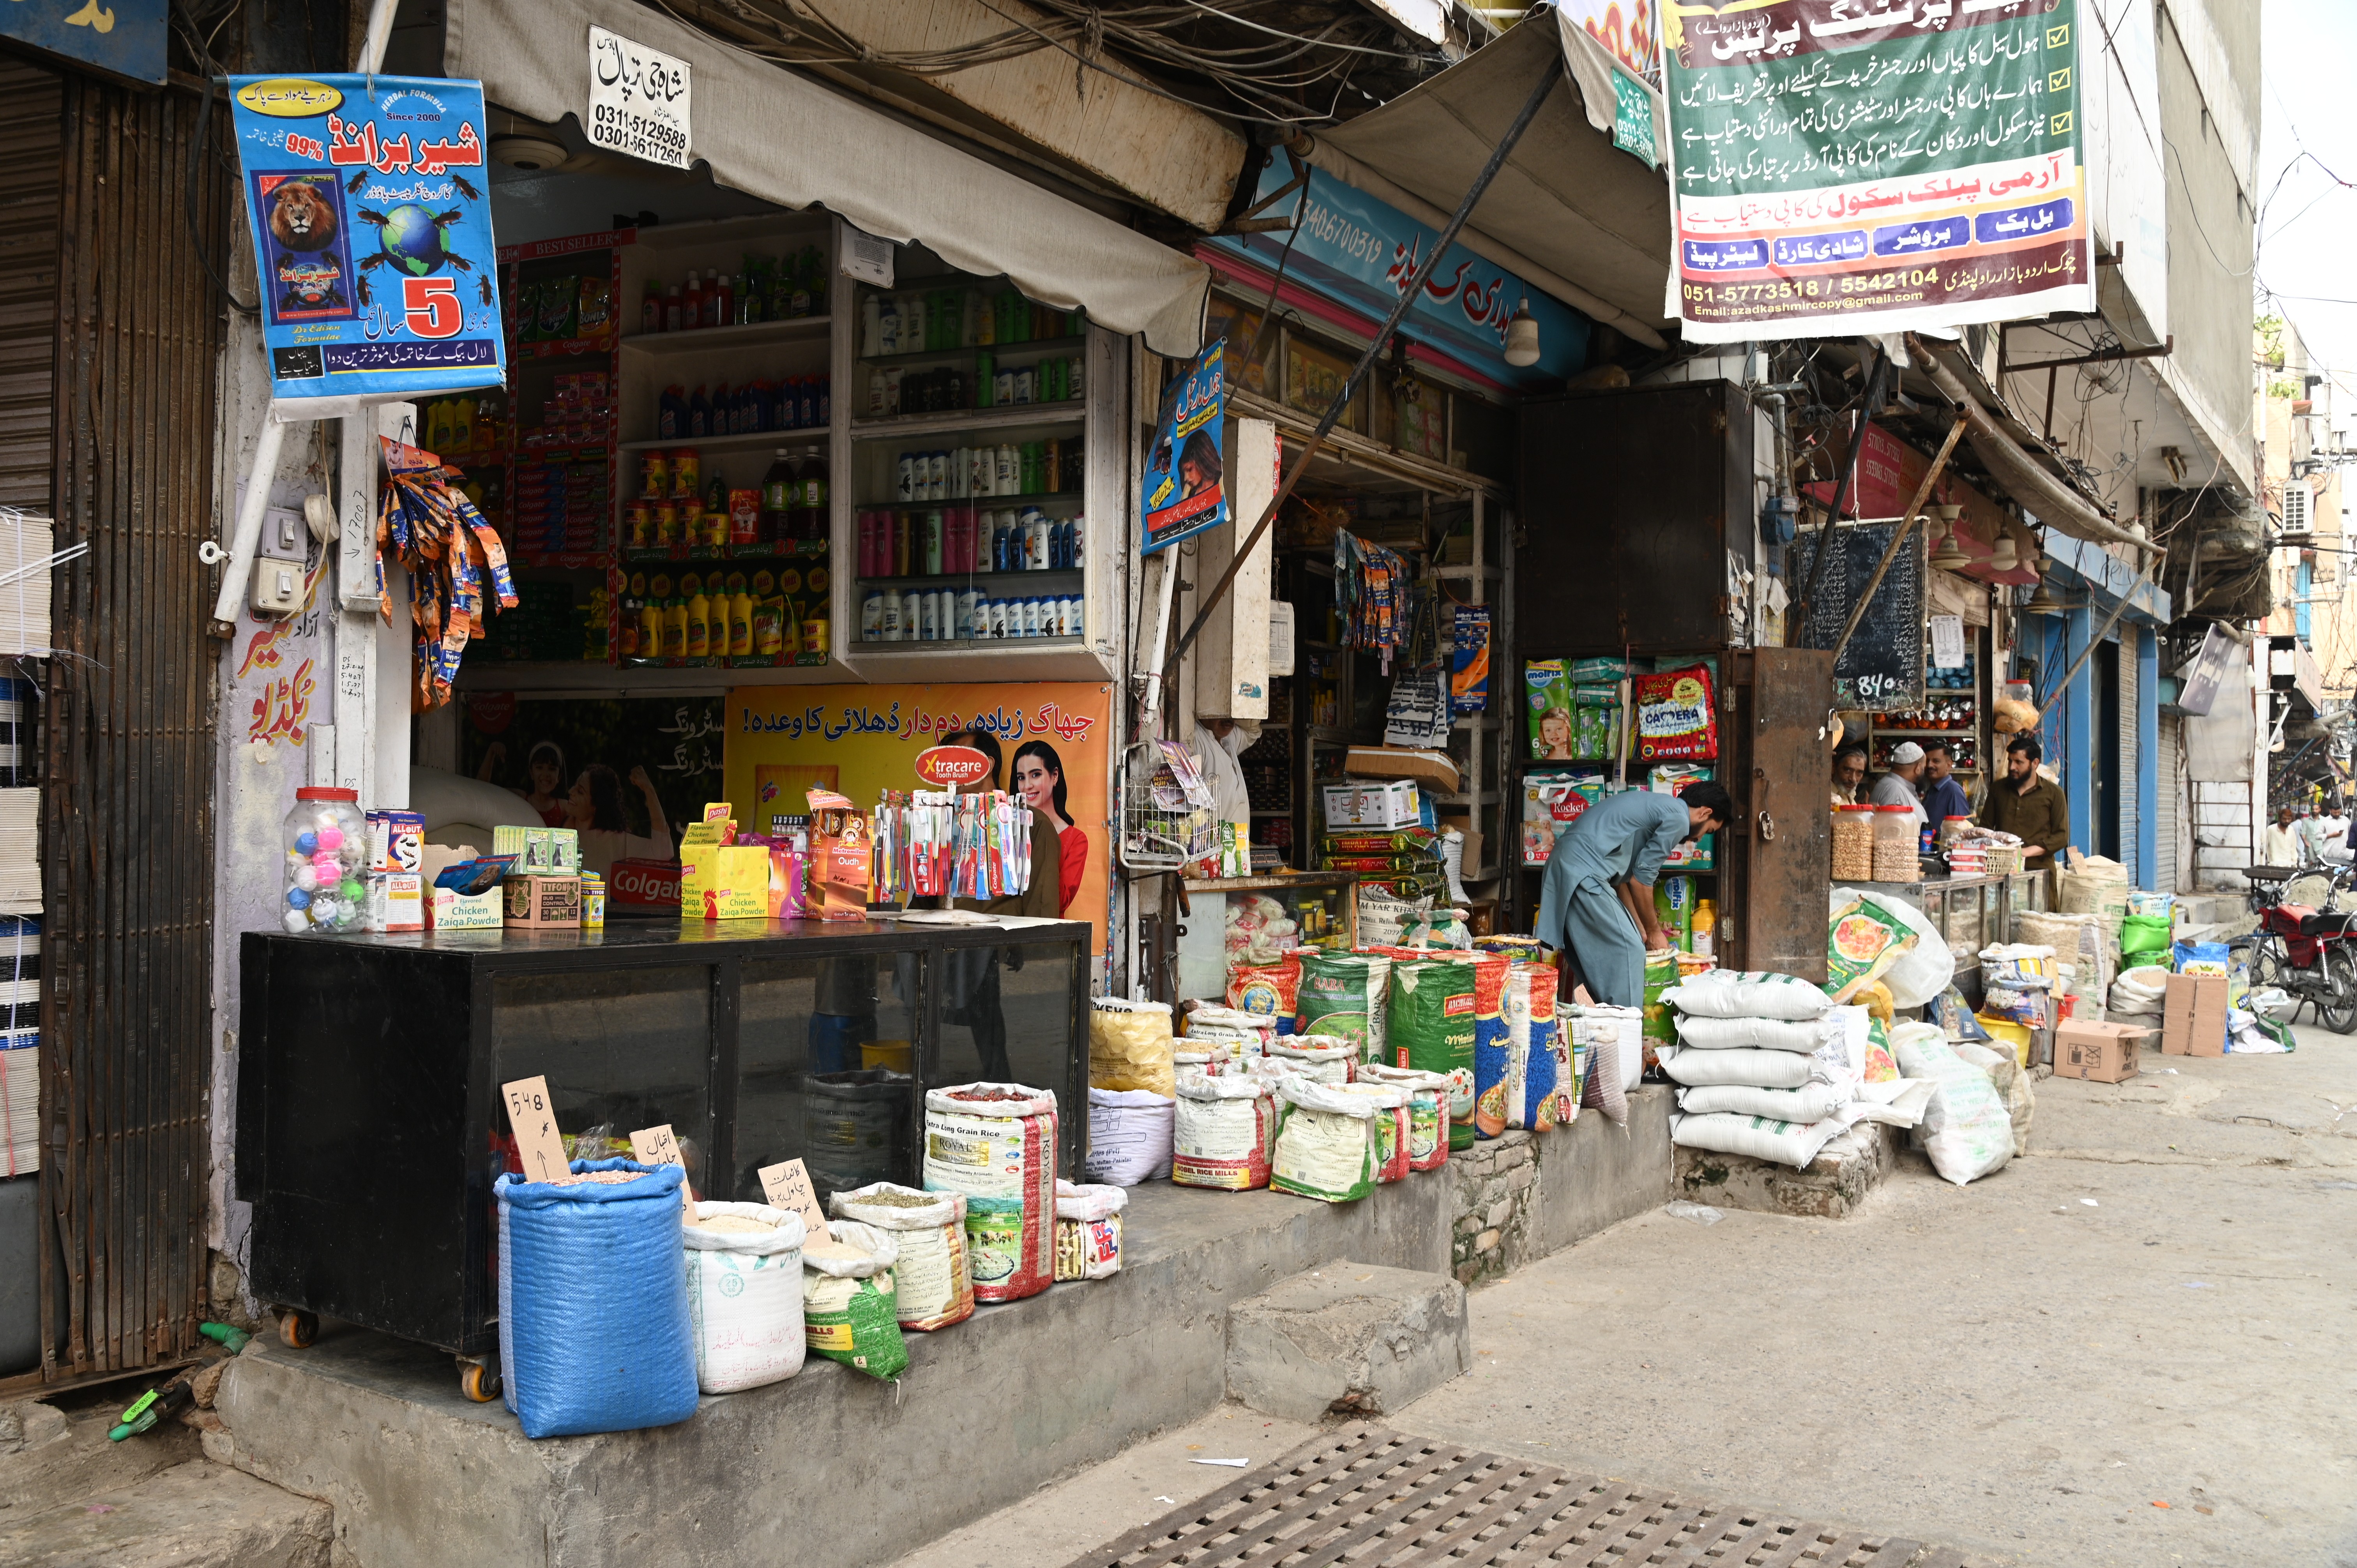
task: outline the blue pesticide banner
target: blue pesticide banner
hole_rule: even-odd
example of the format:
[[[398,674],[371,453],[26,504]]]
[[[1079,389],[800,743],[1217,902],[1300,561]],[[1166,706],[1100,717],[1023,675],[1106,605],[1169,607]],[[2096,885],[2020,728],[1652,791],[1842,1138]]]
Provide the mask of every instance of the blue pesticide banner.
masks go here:
[[[1453,243],[1442,255],[1400,325],[1403,334],[1449,356],[1478,374],[1504,386],[1523,386],[1568,377],[1587,368],[1591,319],[1462,246]],[[1439,238],[1437,232],[1389,205],[1312,167],[1286,277],[1380,323]],[[1502,359],[1507,325],[1525,296],[1541,330],[1542,358],[1531,367],[1510,367]],[[1241,236],[1214,236],[1209,245],[1236,251],[1274,271],[1283,254],[1287,233],[1278,231]],[[1270,199],[1291,177],[1283,159],[1273,159],[1262,177],[1257,199]],[[1286,197],[1268,210],[1271,217],[1290,215],[1296,197]]]
[[[1141,495],[1141,554],[1148,554],[1225,522],[1230,514],[1224,486],[1224,343],[1215,341],[1166,392],[1166,406],[1146,463]]]
[[[333,417],[371,403],[503,384],[505,350],[485,165],[486,128],[479,81],[355,75],[231,79],[232,112],[260,277],[264,346],[282,418]]]
[[[91,68],[128,81],[160,86],[167,81],[167,0],[12,0],[0,5],[0,35],[73,64]]]

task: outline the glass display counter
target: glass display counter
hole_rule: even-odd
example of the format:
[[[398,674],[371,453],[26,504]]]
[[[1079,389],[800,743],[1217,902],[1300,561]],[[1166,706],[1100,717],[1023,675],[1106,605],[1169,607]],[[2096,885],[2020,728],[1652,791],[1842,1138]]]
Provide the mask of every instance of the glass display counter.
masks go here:
[[[256,1298],[479,1357],[496,1348],[495,1176],[521,1169],[498,1093],[502,1082],[545,1076],[569,1151],[581,1159],[629,1154],[630,1132],[670,1123],[698,1197],[759,1202],[761,1167],[802,1157],[819,1196],[883,1179],[920,1186],[924,1090],[986,1079],[1053,1089],[1060,1109],[1059,1169],[1078,1172],[1085,1147],[1089,926],[1075,921],[1015,920],[982,927],[866,921],[616,925],[602,932],[506,936],[494,932],[330,938],[244,935],[236,1195],[254,1207],[250,1278]]]
[[[1178,997],[1184,999],[1224,997],[1231,969],[1242,965],[1275,962],[1286,949],[1306,947],[1348,950],[1356,943],[1356,875],[1345,872],[1321,872],[1186,881],[1183,885],[1189,912],[1183,920],[1178,946]]]

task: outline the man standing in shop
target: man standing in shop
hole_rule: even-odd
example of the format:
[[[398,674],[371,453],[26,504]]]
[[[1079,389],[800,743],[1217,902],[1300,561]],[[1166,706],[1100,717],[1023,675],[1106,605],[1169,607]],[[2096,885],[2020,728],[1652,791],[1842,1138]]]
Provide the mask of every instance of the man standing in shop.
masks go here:
[[[1637,789],[1607,797],[1587,808],[1556,841],[1544,873],[1535,933],[1544,944],[1570,961],[1566,987],[1584,983],[1594,1001],[1619,1006],[1642,1005],[1646,953],[1673,947],[1657,918],[1652,886],[1667,856],[1679,842],[1698,838],[1732,822],[1733,805],[1727,789],[1713,780],[1686,785],[1675,797]]]
[[[1861,804],[1860,793],[1867,770],[1867,751],[1864,743],[1852,741],[1843,744],[1835,753],[1832,774],[1832,804],[1838,806]]]
[[[2069,842],[2067,800],[2060,786],[2040,774],[2042,748],[2034,735],[2026,732],[2015,734],[2007,743],[2007,776],[1991,786],[1978,819],[1980,825],[2013,834],[2022,841],[2025,869],[2045,869],[2057,864],[2055,858]]]
[[[1870,795],[1871,803],[1878,807],[1901,806],[1912,812],[1915,830],[1919,832],[1925,821],[1924,806],[1917,795],[1917,785],[1925,771],[1925,751],[1914,741],[1904,741],[1890,752],[1890,770],[1876,781]]]
[[[1936,739],[1924,748],[1924,774],[1926,784],[1921,800],[1928,824],[1937,831],[1949,816],[1971,817],[1971,806],[1961,783],[1954,777],[1954,760],[1951,744]]]

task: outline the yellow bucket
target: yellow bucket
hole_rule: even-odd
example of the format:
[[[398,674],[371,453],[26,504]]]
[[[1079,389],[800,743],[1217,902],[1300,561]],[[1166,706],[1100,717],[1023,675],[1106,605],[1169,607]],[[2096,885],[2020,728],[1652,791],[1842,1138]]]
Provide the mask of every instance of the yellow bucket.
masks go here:
[[[2032,1033],[2029,1026],[2008,1020],[1976,1015],[1977,1021],[1990,1035],[1993,1042],[2004,1042],[2012,1046],[2018,1066],[2028,1067]]]
[[[905,1076],[913,1072],[913,1043],[905,1039],[878,1039],[861,1044],[862,1067],[866,1069],[884,1069]]]

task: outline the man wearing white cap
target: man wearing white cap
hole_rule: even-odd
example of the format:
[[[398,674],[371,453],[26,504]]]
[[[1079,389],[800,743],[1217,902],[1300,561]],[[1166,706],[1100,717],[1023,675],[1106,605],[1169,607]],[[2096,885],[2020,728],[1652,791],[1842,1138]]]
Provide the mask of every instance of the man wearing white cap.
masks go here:
[[[1919,833],[1927,820],[1915,788],[1924,769],[1925,753],[1921,746],[1911,740],[1900,742],[1889,754],[1890,770],[1877,780],[1870,793],[1871,802],[1878,806],[1901,805],[1912,811],[1915,830]]]

